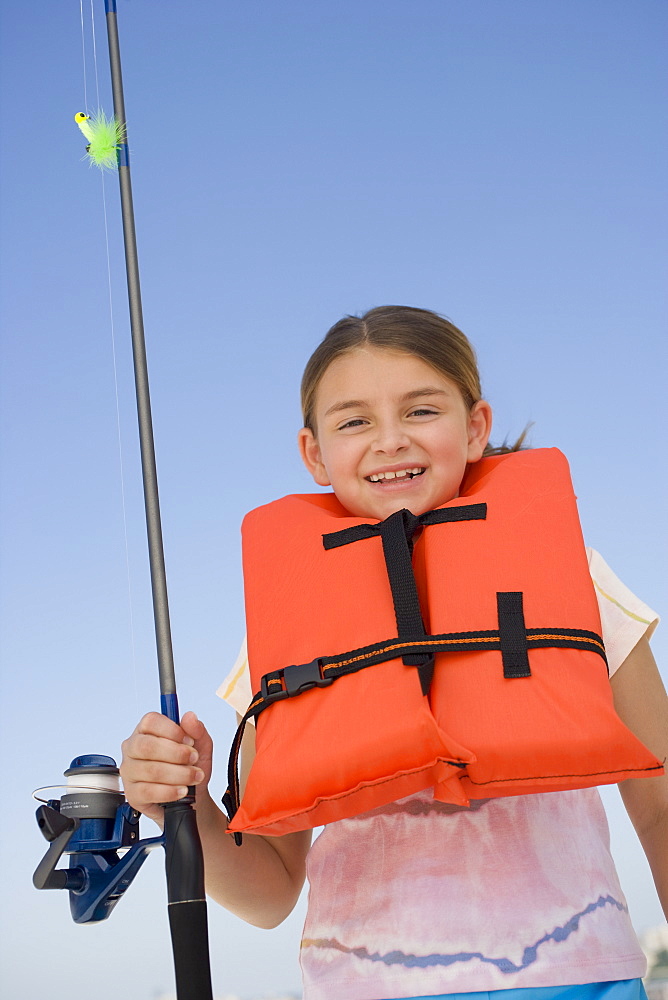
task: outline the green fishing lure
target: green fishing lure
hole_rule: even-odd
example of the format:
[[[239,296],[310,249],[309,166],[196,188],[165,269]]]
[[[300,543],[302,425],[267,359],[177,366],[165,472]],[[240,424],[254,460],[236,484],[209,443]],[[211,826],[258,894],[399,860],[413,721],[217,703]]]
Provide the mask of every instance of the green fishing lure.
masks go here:
[[[74,117],[75,121],[88,142],[86,149],[87,156],[89,163],[103,169],[117,169],[117,151],[119,147],[125,140],[125,130],[115,117],[109,118],[99,109],[94,115],[89,116],[82,112],[77,113]]]

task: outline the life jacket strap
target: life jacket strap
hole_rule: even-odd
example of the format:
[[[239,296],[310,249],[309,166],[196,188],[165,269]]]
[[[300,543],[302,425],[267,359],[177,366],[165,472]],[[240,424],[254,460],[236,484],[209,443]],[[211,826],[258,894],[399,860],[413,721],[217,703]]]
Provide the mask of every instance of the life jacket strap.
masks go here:
[[[522,592],[497,592],[497,609],[504,678],[531,677],[531,672],[528,655],[527,631],[524,617]]]
[[[431,510],[417,516],[406,509],[399,510],[377,524],[362,524],[323,535],[323,545],[326,550],[380,535],[387,572],[392,594],[398,636],[401,641],[411,643],[418,642],[427,636],[421,612],[417,587],[412,565],[413,543],[416,535],[425,526],[443,523],[485,519],[488,505],[481,503]],[[434,668],[434,653],[407,653],[402,655],[403,664],[417,668],[423,695],[429,694]]]

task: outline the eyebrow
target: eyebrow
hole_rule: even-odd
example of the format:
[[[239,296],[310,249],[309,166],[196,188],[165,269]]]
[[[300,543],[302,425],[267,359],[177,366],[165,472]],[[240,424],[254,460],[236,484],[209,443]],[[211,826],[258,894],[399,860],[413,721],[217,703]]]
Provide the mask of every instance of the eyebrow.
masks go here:
[[[418,398],[422,398],[432,396],[448,396],[452,394],[449,391],[432,386],[425,386],[408,392],[400,397],[400,402],[406,402]],[[325,417],[345,410],[359,408],[368,408],[370,404],[366,400],[352,399],[335,403],[329,408],[324,415]]]

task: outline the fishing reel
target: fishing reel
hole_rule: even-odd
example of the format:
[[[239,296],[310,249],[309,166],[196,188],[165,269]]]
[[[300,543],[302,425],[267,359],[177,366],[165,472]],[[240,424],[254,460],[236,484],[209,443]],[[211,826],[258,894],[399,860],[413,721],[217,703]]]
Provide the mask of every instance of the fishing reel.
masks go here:
[[[126,802],[120,786],[119,770],[113,758],[101,755],[84,755],[74,759],[64,774],[68,784],[36,790],[33,797],[43,803],[35,812],[38,826],[50,846],[33,875],[33,883],[37,889],[68,889],[71,912],[75,923],[97,922],[105,919],[128,888],[151,850],[164,845],[164,836],[139,840],[139,813]],[[70,856],[69,868],[56,869],[57,865],[64,852]],[[61,798],[41,798],[42,794],[61,790]]]

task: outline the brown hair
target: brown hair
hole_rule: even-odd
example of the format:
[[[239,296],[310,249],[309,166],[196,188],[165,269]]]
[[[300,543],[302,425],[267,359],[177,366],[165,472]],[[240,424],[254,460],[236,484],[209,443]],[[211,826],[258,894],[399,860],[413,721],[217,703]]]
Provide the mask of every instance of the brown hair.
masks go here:
[[[348,352],[364,345],[407,353],[419,358],[455,384],[459,389],[466,405],[470,410],[482,397],[480,378],[475,351],[468,339],[453,323],[432,311],[406,306],[383,306],[372,309],[360,317],[348,315],[332,326],[307,363],[301,383],[301,398],[304,426],[316,433],[314,415],[317,388],[326,370],[335,359]],[[516,450],[521,446],[526,431],[513,446],[503,445],[497,448],[488,445],[485,451],[486,455]]]

